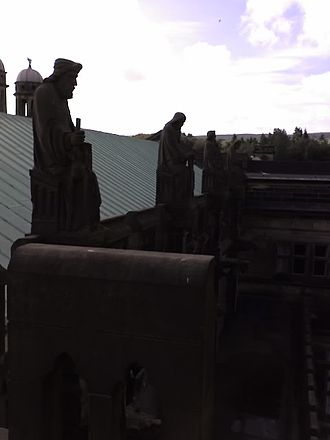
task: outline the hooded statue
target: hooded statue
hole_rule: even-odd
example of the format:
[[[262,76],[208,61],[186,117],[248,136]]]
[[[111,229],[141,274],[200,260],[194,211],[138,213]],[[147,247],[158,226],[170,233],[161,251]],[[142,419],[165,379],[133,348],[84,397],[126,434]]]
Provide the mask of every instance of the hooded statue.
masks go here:
[[[180,142],[181,136],[181,129],[186,119],[185,115],[178,111],[171,120],[165,124],[161,134],[159,146],[157,176],[157,186],[156,203],[171,203],[180,202],[192,196],[193,190],[193,153],[190,147]]]
[[[204,193],[208,193],[212,195],[221,195],[224,189],[224,186],[226,182],[225,170],[219,146],[217,144],[215,131],[208,131],[204,149],[203,168],[202,191]]]
[[[64,59],[56,59],[54,66],[54,71],[52,75],[45,79],[35,92],[33,107],[34,163],[34,167],[31,173],[31,187],[33,207],[32,222],[32,233],[45,235],[65,231],[77,231],[83,229],[93,229],[100,219],[99,208],[101,202],[98,184],[96,177],[92,170],[91,144],[84,142],[85,136],[80,127],[75,127],[72,121],[67,100],[71,98],[76,84],[77,76],[83,65]]]

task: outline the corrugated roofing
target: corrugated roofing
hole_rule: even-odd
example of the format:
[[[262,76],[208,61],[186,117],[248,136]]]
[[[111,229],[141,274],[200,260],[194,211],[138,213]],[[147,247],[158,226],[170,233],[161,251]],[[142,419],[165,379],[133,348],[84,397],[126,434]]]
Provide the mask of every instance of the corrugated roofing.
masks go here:
[[[156,182],[155,183],[158,149],[158,143],[134,138],[85,129],[86,139],[93,147],[93,167],[98,179],[102,196],[101,215],[102,219],[125,213],[129,211],[152,207],[154,205]],[[33,145],[32,122],[30,118],[0,113],[0,264],[6,268],[9,262],[11,245],[17,239],[22,237],[32,229],[30,225],[32,209],[30,198],[30,188],[29,171],[33,166]],[[196,193],[200,195],[201,181],[201,170],[195,167],[195,179]]]

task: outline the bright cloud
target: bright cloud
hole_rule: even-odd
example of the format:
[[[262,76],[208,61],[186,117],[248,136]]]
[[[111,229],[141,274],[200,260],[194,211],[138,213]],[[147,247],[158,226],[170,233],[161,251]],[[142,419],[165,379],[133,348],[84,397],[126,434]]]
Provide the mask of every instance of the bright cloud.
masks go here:
[[[322,54],[328,56],[330,52],[330,28],[329,24],[330,8],[330,2],[326,0],[301,0],[301,6],[304,12],[303,32],[299,37],[299,41],[302,45],[310,44]]]
[[[0,56],[7,70],[8,93],[7,98],[9,112],[14,113],[14,84],[18,72],[27,66],[26,56],[33,58],[32,66],[45,77],[51,73],[55,58],[66,57],[82,63],[84,67],[79,75],[77,88],[70,106],[73,118],[81,116],[84,127],[122,134],[150,133],[158,130],[178,111],[184,111],[188,117],[183,131],[204,135],[211,128],[220,133],[272,131],[274,127],[286,128],[290,133],[296,125],[306,127],[308,131],[330,131],[330,114],[327,110],[330,100],[329,86],[330,66],[325,72],[306,75],[301,70],[302,65],[313,66],[313,60],[322,55],[326,59],[330,46],[330,28],[327,23],[328,0],[247,0],[242,22],[247,41],[255,47],[262,46],[262,53],[238,58],[228,47],[225,40],[218,45],[199,40],[199,31],[204,25],[196,21],[153,22],[144,14],[139,0],[79,0],[58,0],[51,13],[44,11],[44,1],[31,0],[28,4],[22,0],[7,2],[3,5],[5,16],[15,18],[15,30],[10,20],[4,21],[2,31],[8,38],[1,48]],[[15,13],[19,7],[21,12],[19,16]]]
[[[283,43],[283,37],[292,31],[294,24],[300,21],[302,22],[301,27],[297,32],[295,43],[301,46],[312,46],[313,48],[322,52],[329,52],[330,48],[330,29],[328,23],[328,19],[330,12],[330,4],[328,0],[247,0],[246,8],[246,12],[241,18],[244,30],[251,44],[255,45],[272,46]]]
[[[294,0],[269,0],[265,1],[261,0],[248,0],[245,13],[242,17],[242,22],[246,33],[251,44],[255,45],[272,46],[279,42],[280,38],[284,35],[288,34],[292,27],[292,19],[284,15],[296,1]]]

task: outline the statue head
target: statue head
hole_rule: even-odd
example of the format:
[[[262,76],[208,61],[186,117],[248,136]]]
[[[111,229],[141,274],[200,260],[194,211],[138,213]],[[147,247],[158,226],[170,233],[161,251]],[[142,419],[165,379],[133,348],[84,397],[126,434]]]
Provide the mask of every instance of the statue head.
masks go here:
[[[182,127],[186,120],[186,116],[182,113],[180,112],[176,112],[178,113],[175,113],[171,121],[170,122],[175,128],[180,129]]]
[[[216,138],[216,132],[213,130],[209,131],[207,133],[207,140],[215,140]]]
[[[74,62],[70,60],[60,58],[55,60],[54,67],[54,73],[43,81],[48,82],[54,82],[57,90],[61,98],[68,99],[72,98],[74,89],[77,84],[77,78],[78,74],[82,68],[82,64]]]

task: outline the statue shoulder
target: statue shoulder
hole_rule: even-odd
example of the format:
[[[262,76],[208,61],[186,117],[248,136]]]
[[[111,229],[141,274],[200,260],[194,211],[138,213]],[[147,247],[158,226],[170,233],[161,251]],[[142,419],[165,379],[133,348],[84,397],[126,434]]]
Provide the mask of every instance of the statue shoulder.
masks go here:
[[[55,89],[53,83],[49,82],[44,82],[35,90],[34,99],[38,99],[51,96],[55,94]]]

